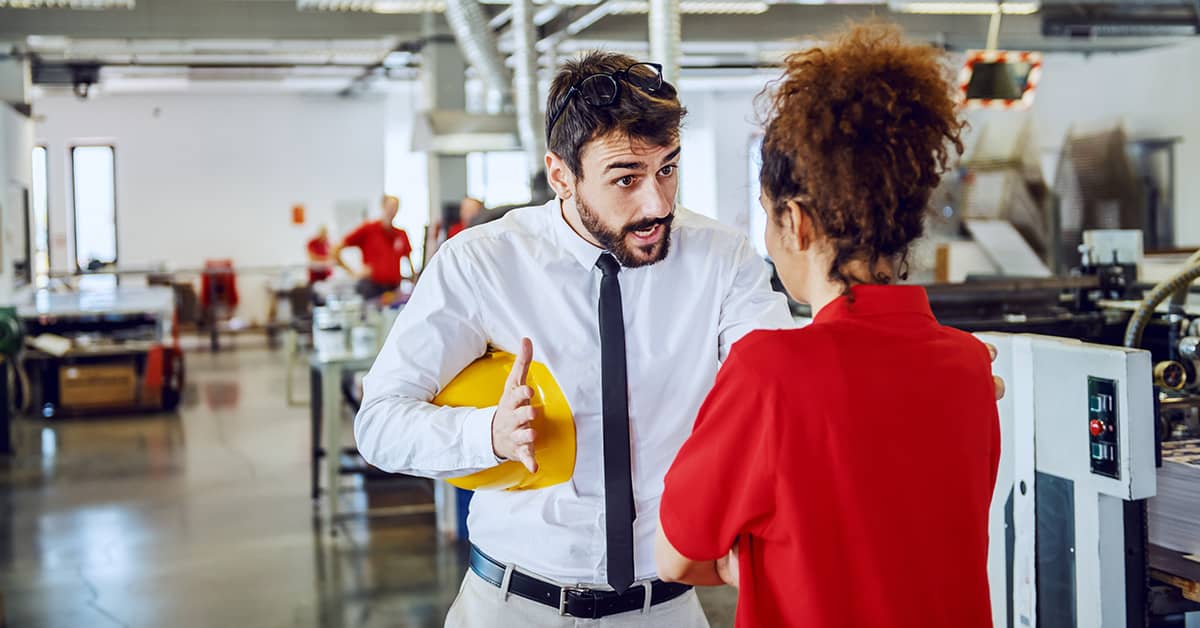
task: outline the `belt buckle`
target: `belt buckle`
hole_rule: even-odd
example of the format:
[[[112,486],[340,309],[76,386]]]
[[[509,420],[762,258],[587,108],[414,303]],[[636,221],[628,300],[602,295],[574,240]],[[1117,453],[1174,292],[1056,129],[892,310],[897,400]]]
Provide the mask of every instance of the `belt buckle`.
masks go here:
[[[560,616],[567,616],[567,598],[570,593],[575,593],[586,599],[590,595],[594,601],[596,592],[592,589],[584,586],[578,583],[575,587],[564,587],[560,589],[560,596],[558,608],[558,612]],[[587,617],[587,619],[596,619],[598,615],[598,605],[593,603],[592,612],[592,617]]]

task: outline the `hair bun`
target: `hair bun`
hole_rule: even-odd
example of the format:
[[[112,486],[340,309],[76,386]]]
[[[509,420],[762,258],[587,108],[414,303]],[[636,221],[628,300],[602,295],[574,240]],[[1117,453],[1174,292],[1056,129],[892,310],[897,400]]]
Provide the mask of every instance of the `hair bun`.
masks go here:
[[[763,150],[762,190],[772,199],[806,196],[806,208],[837,247],[837,260],[830,276],[846,282],[840,267],[850,260],[876,261],[883,257],[904,257],[911,242],[923,234],[923,219],[931,193],[950,164],[953,149],[959,155],[963,149],[958,109],[941,51],[929,46],[905,43],[897,26],[874,21],[855,25],[830,39],[828,45],[794,53],[785,58],[783,76],[763,96],[768,105]]]

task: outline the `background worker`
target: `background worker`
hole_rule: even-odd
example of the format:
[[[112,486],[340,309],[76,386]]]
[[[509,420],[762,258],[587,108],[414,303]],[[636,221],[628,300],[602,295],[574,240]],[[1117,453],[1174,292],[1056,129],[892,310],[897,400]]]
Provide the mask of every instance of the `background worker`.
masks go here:
[[[411,256],[413,250],[406,232],[394,225],[400,202],[396,196],[386,195],[382,198],[380,219],[365,222],[349,234],[333,249],[332,256],[338,265],[357,278],[356,291],[366,299],[373,299],[398,289],[404,277],[402,270],[402,260],[408,260],[409,278],[415,281],[416,275]],[[356,272],[346,263],[341,254],[344,249],[353,247],[361,250],[363,269]]]
[[[471,197],[466,197],[461,202],[459,208],[459,221],[448,228],[447,233],[447,239],[452,238],[463,230],[473,225],[475,220],[484,210],[484,205],[481,200]]]
[[[311,285],[329,278],[332,272],[331,250],[328,235],[328,228],[321,224],[316,235],[306,243],[306,249],[308,264],[308,281]]]

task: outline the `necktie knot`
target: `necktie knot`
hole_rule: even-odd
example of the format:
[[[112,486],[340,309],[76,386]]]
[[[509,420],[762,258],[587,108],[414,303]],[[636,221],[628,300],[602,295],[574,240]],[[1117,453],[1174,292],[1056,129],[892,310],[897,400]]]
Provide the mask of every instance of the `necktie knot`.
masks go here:
[[[605,252],[597,260],[596,265],[602,272],[605,277],[614,276],[618,274],[620,270],[620,263],[609,253]]]

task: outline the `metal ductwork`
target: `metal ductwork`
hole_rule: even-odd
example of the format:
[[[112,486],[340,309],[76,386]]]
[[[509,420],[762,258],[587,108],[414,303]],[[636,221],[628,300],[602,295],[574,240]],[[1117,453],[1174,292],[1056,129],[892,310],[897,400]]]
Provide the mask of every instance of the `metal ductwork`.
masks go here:
[[[494,37],[488,25],[489,21],[478,0],[447,0],[445,17],[466,60],[478,72],[487,89],[488,95],[487,110],[494,113],[507,109],[511,103],[509,75],[499,51]]]
[[[532,0],[512,0],[512,26],[514,49],[513,59],[515,66],[513,86],[519,136],[526,155],[531,180],[542,175],[545,147],[543,124],[538,124],[542,119],[538,102],[539,98],[537,78],[538,60],[536,49],[536,35],[534,25],[534,8]]]
[[[681,42],[681,11],[680,0],[649,0],[649,31],[651,59],[663,65],[663,78],[677,88],[679,85],[680,54]]]

